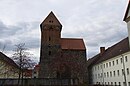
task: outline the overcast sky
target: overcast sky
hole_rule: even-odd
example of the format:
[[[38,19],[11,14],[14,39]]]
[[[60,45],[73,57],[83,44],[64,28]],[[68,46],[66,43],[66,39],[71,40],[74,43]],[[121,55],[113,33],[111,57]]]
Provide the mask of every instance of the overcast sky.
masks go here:
[[[39,54],[40,48],[40,30],[39,25],[50,12],[51,11],[55,12],[54,13],[58,18],[62,24],[63,25],[62,32],[62,37],[67,38],[83,38],[87,49],[87,54],[88,58],[90,58],[98,53],[99,53],[99,47],[109,47],[123,39],[128,36],[127,32],[127,28],[126,24],[123,20],[123,19],[128,2],[128,0],[0,0],[0,47],[1,51],[4,45],[6,45],[4,52],[6,55],[11,56],[15,44],[22,43],[26,43],[26,46],[34,56],[35,57],[39,60],[40,52]]]

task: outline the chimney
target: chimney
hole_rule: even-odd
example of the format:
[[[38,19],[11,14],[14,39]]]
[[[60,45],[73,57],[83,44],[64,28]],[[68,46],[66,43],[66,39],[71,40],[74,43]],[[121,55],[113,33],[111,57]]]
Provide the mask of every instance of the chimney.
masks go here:
[[[105,47],[100,47],[100,55],[102,55],[105,51]]]

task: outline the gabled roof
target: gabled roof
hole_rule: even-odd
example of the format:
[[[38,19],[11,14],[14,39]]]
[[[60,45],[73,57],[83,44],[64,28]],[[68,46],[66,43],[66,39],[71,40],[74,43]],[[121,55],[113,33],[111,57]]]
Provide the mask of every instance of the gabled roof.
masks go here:
[[[79,39],[69,38],[61,38],[61,47],[63,50],[67,50],[65,49],[70,50],[86,50],[85,45],[83,41],[83,39]]]
[[[97,64],[101,62],[112,58],[116,56],[120,55],[129,51],[130,50],[129,45],[128,37],[126,38],[114,45],[105,50],[106,51],[102,54],[99,53],[99,54],[93,57],[89,60],[88,61],[89,65],[88,63],[88,66],[95,64]]]
[[[19,66],[11,59],[1,52],[0,53],[0,60],[1,60],[12,66],[17,67],[15,68],[19,68]]]
[[[61,24],[52,11],[49,13],[49,14],[41,24],[46,25],[55,25],[63,27],[62,26]]]
[[[127,8],[125,14],[123,21],[124,21],[128,22],[128,18],[130,18],[130,16],[128,16],[130,9],[130,0],[129,0]]]

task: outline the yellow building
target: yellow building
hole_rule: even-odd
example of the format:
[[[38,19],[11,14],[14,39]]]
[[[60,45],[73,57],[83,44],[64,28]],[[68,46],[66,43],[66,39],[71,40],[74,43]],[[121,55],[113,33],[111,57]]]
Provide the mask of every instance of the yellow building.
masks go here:
[[[0,53],[0,78],[18,78],[18,74],[19,68],[17,64],[11,59],[1,52]]]

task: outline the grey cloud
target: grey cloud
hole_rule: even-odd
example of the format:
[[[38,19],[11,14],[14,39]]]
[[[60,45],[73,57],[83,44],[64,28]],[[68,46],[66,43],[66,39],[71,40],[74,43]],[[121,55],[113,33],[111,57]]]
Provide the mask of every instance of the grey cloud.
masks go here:
[[[40,38],[36,38],[26,37],[28,38],[24,38],[20,39],[24,41],[20,41],[26,44],[26,47],[27,45],[29,49],[34,48],[32,49],[36,48],[40,48]]]
[[[99,53],[96,50],[103,46],[107,48],[108,47],[109,47],[118,42],[122,39],[126,37],[127,37],[127,28],[125,24],[120,20],[121,19],[117,17],[113,18],[112,16],[107,16],[103,15],[99,17],[94,19],[93,21],[89,20],[91,21],[86,21],[86,24],[82,23],[82,22],[81,20],[81,24],[78,24],[74,27],[75,26],[71,27],[71,25],[68,29],[68,32],[66,29],[64,33],[63,31],[63,36],[68,37],[83,37],[86,41],[86,45],[88,49],[88,56],[92,57],[94,53],[96,54],[95,52]],[[95,51],[93,51],[93,49],[95,46]],[[65,29],[67,28],[62,28]],[[72,31],[73,30],[75,31]]]
[[[1,34],[0,35],[0,39],[8,38],[9,39],[11,37],[16,35],[17,33],[18,32],[23,29],[18,26],[8,25],[7,25],[2,22],[0,22],[0,28]]]
[[[87,41],[86,45],[92,48],[92,47],[96,47],[100,45],[96,42],[92,41]]]
[[[2,52],[4,48],[4,51],[12,51],[12,45],[13,45],[11,40],[0,40],[0,49]]]
[[[40,44],[40,39],[39,41],[40,37],[40,32],[38,32],[39,30],[39,26],[38,22],[32,22],[26,23],[28,22],[17,23],[17,24],[13,26],[10,26],[3,24],[1,21],[0,25],[1,29],[0,27],[1,32],[0,37],[0,49],[2,49],[4,45],[6,46],[5,51],[10,52],[8,51],[13,51],[15,47],[14,45],[21,43],[25,43],[27,48],[31,48],[29,49],[34,48],[32,49],[38,48]]]
[[[17,0],[9,1],[11,0],[3,0],[0,5],[1,11],[0,17],[3,21],[8,23],[8,21],[10,21],[14,23],[14,25],[10,26],[0,23],[0,29],[3,34],[0,34],[0,39],[5,40],[10,40],[12,45],[17,43],[24,42],[26,43],[28,47],[32,49],[33,48],[39,47],[40,43],[40,32],[39,25],[42,20],[46,17],[51,10],[55,12],[56,16],[58,16],[58,19],[60,19],[62,24],[63,24],[62,37],[66,37],[73,38],[73,37],[84,38],[86,45],[88,49],[88,57],[91,57],[99,52],[99,47],[102,46],[108,47],[119,41],[127,36],[127,33],[126,26],[122,21],[127,3],[128,0],[120,0],[122,1],[115,0],[111,1],[111,0],[64,0],[44,0],[44,4],[42,0],[38,0],[32,2],[31,0],[24,0],[17,2]],[[41,21],[39,22],[31,22],[33,21]],[[7,28],[2,30],[1,30],[1,28]],[[20,23],[17,22],[22,22]]]

